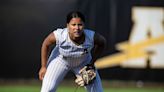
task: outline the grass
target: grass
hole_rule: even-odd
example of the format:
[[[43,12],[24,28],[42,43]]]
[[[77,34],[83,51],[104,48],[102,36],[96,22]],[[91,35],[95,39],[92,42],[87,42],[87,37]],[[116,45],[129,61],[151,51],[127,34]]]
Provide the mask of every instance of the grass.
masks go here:
[[[39,89],[41,89],[37,86],[28,86],[22,85],[24,86],[18,85],[12,85],[14,86],[10,85],[6,85],[4,86],[0,86],[0,92],[39,92]]]
[[[125,82],[110,82],[110,86],[108,80],[107,83],[104,83],[103,81],[104,88],[104,92],[164,92],[164,87],[162,83],[162,85],[158,85],[154,86],[155,85],[143,86],[137,87],[130,83],[126,84]],[[23,82],[24,83],[20,82],[15,83],[17,82],[12,83],[14,82],[10,83],[0,83],[0,92],[40,92],[41,83],[39,81],[39,83]],[[57,92],[74,92],[76,88],[76,86],[71,82],[66,82],[65,84],[65,82],[61,84],[58,89]],[[82,87],[78,89],[77,92],[86,92],[84,88],[83,89]]]
[[[24,86],[18,85],[19,86],[15,85],[11,86],[13,85],[6,85],[4,86],[0,86],[0,92],[39,92],[40,90],[40,86],[30,86],[28,85],[29,86],[22,85]],[[111,87],[112,88],[106,88],[105,87],[104,92],[164,92],[164,88],[121,88],[123,87],[119,88],[115,88]],[[75,87],[72,87],[60,86],[57,91],[58,92],[73,92],[75,91]],[[76,91],[79,92],[87,92],[83,89],[85,88],[80,88]]]

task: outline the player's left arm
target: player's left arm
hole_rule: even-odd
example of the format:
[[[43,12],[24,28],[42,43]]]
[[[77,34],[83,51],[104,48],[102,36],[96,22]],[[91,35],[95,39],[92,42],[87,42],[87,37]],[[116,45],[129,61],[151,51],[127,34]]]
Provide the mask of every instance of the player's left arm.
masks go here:
[[[91,66],[94,66],[94,64],[99,57],[100,55],[101,57],[101,55],[104,50],[106,46],[106,40],[103,36],[98,33],[95,33],[94,38],[94,46],[91,52],[92,57],[91,64],[90,62]]]
[[[84,86],[89,84],[92,83],[92,82],[95,78],[96,76],[94,64],[95,62],[99,57],[102,53],[104,49],[106,46],[106,42],[105,38],[101,35],[97,33],[95,33],[94,38],[94,46],[92,50],[91,51],[92,59],[90,63],[91,64],[89,64],[84,67],[79,71],[80,75],[80,77],[78,74],[76,79],[75,82],[76,83],[80,86]]]

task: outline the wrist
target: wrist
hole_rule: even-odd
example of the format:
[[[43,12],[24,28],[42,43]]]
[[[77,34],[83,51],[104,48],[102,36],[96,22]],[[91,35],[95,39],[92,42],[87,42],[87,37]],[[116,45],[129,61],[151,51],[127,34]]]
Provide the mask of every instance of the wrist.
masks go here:
[[[47,67],[47,66],[46,62],[42,61],[41,63],[41,67],[44,67],[42,68],[46,67]]]
[[[46,68],[46,65],[41,65],[41,68]]]
[[[94,69],[95,71],[95,67],[94,64],[91,63],[86,65],[87,67],[87,69]]]
[[[88,65],[94,66],[94,60],[92,59]]]

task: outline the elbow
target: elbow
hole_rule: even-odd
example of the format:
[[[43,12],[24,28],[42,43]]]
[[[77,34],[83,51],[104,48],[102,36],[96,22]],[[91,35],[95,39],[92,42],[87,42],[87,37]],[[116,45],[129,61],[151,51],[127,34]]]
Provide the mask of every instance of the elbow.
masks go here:
[[[107,48],[106,47],[107,42],[105,38],[103,36],[101,39],[101,43],[100,44],[103,49]]]

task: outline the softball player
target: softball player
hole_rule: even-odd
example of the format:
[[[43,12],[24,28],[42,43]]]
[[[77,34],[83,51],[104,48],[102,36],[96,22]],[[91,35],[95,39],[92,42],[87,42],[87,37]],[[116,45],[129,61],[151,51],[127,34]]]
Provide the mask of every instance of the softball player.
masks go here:
[[[85,17],[79,12],[75,11],[70,13],[67,16],[67,28],[61,29],[57,29],[47,36],[43,42],[41,50],[41,68],[39,72],[39,79],[42,80],[42,85],[41,92],[55,92],[58,86],[68,72],[68,71],[72,71],[76,76],[79,76],[79,72],[85,65],[89,64],[93,66],[94,66],[94,63],[100,54],[103,50],[105,45],[105,39],[100,35],[91,30],[85,29],[84,28]],[[97,71],[96,69],[96,77],[94,81],[90,84],[85,86],[88,92],[103,92],[102,86],[101,84],[101,80]],[[53,49],[49,58],[47,58],[48,56],[49,46],[53,44],[56,44],[56,47]]]

